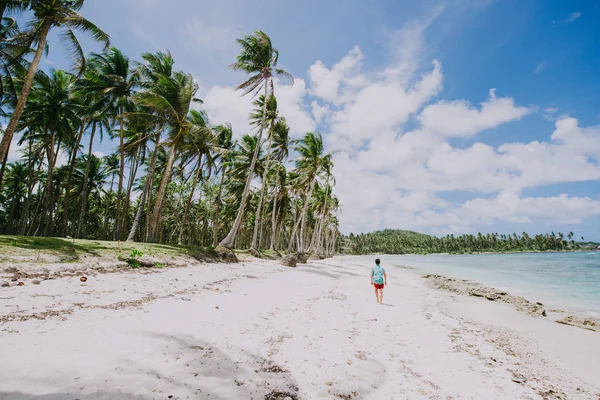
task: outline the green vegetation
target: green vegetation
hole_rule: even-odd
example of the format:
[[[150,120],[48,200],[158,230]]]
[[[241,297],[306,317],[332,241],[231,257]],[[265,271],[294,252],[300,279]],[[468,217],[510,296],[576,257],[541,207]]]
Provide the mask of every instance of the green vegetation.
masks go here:
[[[28,262],[36,259],[37,255],[51,256],[62,262],[79,262],[88,257],[102,259],[113,262],[127,254],[135,253],[140,258],[143,254],[166,259],[176,257],[200,257],[205,256],[210,257],[215,255],[212,247],[203,247],[159,244],[104,241],[98,240],[56,238],[57,237],[30,237],[7,235],[0,235],[0,262],[10,261],[14,263],[19,261]]]
[[[130,254],[129,258],[127,261],[132,268],[139,268],[141,264],[140,263],[138,259],[138,257],[142,257],[143,253],[136,249],[133,249]]]
[[[549,251],[578,250],[581,246],[573,240],[574,233],[570,232],[566,237],[562,233],[530,236],[526,233],[519,235],[514,233],[508,235],[493,233],[489,234],[465,235],[458,236],[450,235],[440,238],[410,231],[398,230],[385,230],[367,234],[343,236],[341,248],[343,252],[353,254],[415,254],[446,253],[459,254],[483,252]]]
[[[0,116],[8,121],[0,146],[0,233],[31,237],[73,237],[79,239],[147,242],[200,247],[215,246],[294,251],[306,251],[332,255],[339,237],[337,214],[340,205],[334,195],[331,156],[325,151],[321,134],[308,132],[300,140],[290,140],[288,124],[278,108],[274,85],[285,77],[293,84],[290,74],[278,67],[279,55],[269,36],[260,30],[238,40],[240,52],[231,67],[249,75],[238,87],[241,95],[253,94],[255,107],[248,117],[255,132],[233,132],[230,124],[213,124],[201,108],[202,101],[196,97],[198,86],[191,74],[176,69],[174,59],[169,52],[144,53],[139,63],[130,59],[118,49],[110,46],[108,35],[80,14],[84,0],[0,1]],[[50,32],[59,32],[76,63],[72,71],[38,69]],[[75,32],[85,33],[106,47],[101,53],[85,55]],[[107,137],[118,143],[115,153],[100,157],[94,155],[94,145]],[[21,161],[8,163],[8,152],[17,143],[23,148]],[[53,238],[52,247],[74,249]],[[289,155],[292,151],[299,156],[290,164]],[[17,21],[30,20],[22,28]],[[62,48],[51,44],[54,53]],[[251,184],[259,180],[259,188]]]

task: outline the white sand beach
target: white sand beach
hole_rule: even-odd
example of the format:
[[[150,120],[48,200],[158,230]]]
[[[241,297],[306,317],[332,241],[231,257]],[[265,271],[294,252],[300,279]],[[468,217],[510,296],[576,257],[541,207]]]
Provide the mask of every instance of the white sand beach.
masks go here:
[[[161,399],[589,399],[600,399],[600,334],[520,313],[513,306],[436,290],[411,271],[387,266],[389,284],[385,291],[384,305],[377,305],[368,278],[370,266],[353,257],[339,257],[290,268],[282,267],[275,261],[257,261],[234,264],[199,264],[187,267],[140,270],[91,275],[85,284],[76,276],[42,281],[38,286],[24,279],[25,286],[0,287],[0,399],[22,400]]]

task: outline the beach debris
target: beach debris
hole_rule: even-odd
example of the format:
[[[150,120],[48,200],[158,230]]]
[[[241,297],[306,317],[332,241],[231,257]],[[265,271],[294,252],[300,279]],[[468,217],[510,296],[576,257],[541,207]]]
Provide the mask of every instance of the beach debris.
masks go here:
[[[17,286],[24,286],[25,285],[24,282],[21,281],[17,283]]]
[[[219,307],[217,306],[215,306],[215,309],[219,309]]]
[[[519,384],[523,384],[526,383],[527,380],[522,376],[513,376],[512,381]]]
[[[41,281],[36,279],[37,280],[33,280],[32,283],[33,284],[37,285],[41,284]]]
[[[284,266],[291,267],[296,267],[296,266],[299,261],[298,256],[295,254],[288,254],[281,260],[280,264]]]
[[[2,287],[10,287],[10,283],[7,281],[3,281],[0,285]]]
[[[85,276],[81,276],[80,279],[81,282],[85,282],[89,279]]]

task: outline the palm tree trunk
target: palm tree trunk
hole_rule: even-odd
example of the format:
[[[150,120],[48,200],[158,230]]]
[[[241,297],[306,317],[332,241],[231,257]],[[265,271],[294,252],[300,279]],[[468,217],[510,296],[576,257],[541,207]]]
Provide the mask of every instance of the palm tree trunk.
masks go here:
[[[138,229],[141,218],[143,212],[146,207],[146,199],[151,188],[152,182],[153,181],[155,168],[158,151],[160,136],[160,130],[157,134],[155,151],[154,151],[146,178],[144,187],[137,212],[136,213],[130,232],[127,239],[128,242],[133,242]]]
[[[0,159],[3,163],[8,157],[8,150],[21,115],[24,109],[29,94],[31,90],[35,75],[37,71],[41,58],[43,54],[48,34],[49,31],[52,25],[52,19],[45,19],[40,29],[39,39],[35,55],[30,65],[26,76],[23,82],[23,86],[20,94],[18,98],[12,115],[1,142],[0,143]],[[2,187],[2,178],[0,175],[0,190]]]
[[[219,190],[216,202],[215,216],[215,220],[213,226],[213,235],[212,246],[216,246],[218,242],[219,219],[219,217],[221,202],[222,190],[224,182],[225,174],[225,168],[223,165],[223,169],[219,187]]]
[[[294,239],[297,235],[297,231],[301,222],[301,220],[300,216],[296,215],[295,214],[295,218],[293,222],[293,227],[288,244],[288,250],[287,248],[288,253],[290,253],[293,247]],[[299,246],[297,250],[300,250]]]
[[[183,236],[185,228],[187,221],[189,210],[191,204],[202,168],[202,153],[199,154],[198,164],[195,173],[190,194],[187,201],[179,233],[178,244],[181,245],[183,244]],[[202,242],[204,241],[204,237],[202,237]]]
[[[53,191],[52,182],[55,158],[54,149],[54,143],[55,137],[53,132],[50,139],[50,143],[47,147],[48,169],[47,178],[45,192],[46,198],[44,201],[44,211],[42,214],[42,222],[41,224],[44,228],[44,235],[47,236],[49,231],[49,228],[52,223],[52,212],[53,204],[52,206]]]
[[[84,222],[88,198],[89,194],[87,188],[88,181],[91,164],[91,159],[92,153],[93,143],[96,127],[96,121],[94,121],[92,125],[92,129],[90,139],[88,150],[88,154],[86,162],[86,169],[83,181],[81,203],[81,207],[78,225],[76,237],[81,237],[81,232]]]
[[[299,248],[298,251],[300,252],[304,252],[304,236],[306,224],[306,215],[308,206],[313,190],[316,180],[316,176],[314,176],[311,181],[308,191],[305,195],[305,199],[302,211],[300,221],[301,219]]]
[[[85,119],[80,123],[82,123],[75,147],[71,155],[68,175],[65,187],[65,194],[63,204],[63,237],[66,237],[68,234],[68,227],[69,201],[71,188],[71,184],[72,176],[77,155],[82,138],[85,128]]]
[[[273,199],[273,203],[272,218],[271,223],[272,227],[270,247],[270,250],[275,250],[276,225],[277,221],[277,205],[279,181],[279,171],[276,171],[276,181],[274,194]]]
[[[241,224],[246,205],[247,200],[250,189],[255,167],[259,153],[262,136],[266,119],[268,98],[268,89],[269,79],[266,79],[264,87],[264,99],[262,119],[258,135],[257,143],[248,173],[242,198],[233,226],[228,234],[218,245],[228,248],[233,248],[234,246],[236,236]]]
[[[119,232],[121,213],[122,212],[121,205],[121,201],[123,185],[125,164],[124,141],[124,130],[123,111],[123,107],[121,104],[119,107],[120,118],[119,116],[120,126],[120,142],[119,146],[120,158],[120,167],[118,188],[116,210],[114,240],[120,240],[120,230]]]
[[[3,181],[3,177],[5,172],[8,160],[8,156],[6,157],[5,157],[0,167],[0,188]],[[7,154],[10,149],[10,147],[11,143],[8,143]]]
[[[259,232],[259,227],[262,221],[261,218],[262,209],[264,198],[265,186],[266,188],[267,175],[270,161],[271,151],[271,132],[269,132],[268,145],[266,163],[262,178],[262,181],[257,208],[255,219],[253,235],[252,241],[251,248],[255,250],[257,249],[257,244]]]
[[[123,209],[123,213],[121,224],[122,225],[120,230],[123,231],[126,229],[129,216],[129,211],[130,199],[131,193],[139,165],[140,154],[141,152],[141,147],[138,147],[131,164],[129,181],[128,182],[127,193],[125,197],[125,203]]]
[[[175,158],[175,144],[172,144],[170,150],[167,166],[163,174],[157,195],[150,226],[149,227],[149,241],[154,241],[157,229],[163,202],[166,192],[167,186],[169,182],[171,176],[173,163]]]
[[[19,235],[23,236],[26,232],[28,219],[29,219],[29,212],[33,190],[35,185],[34,178],[34,170],[35,160],[32,159],[32,148],[33,140],[31,137],[29,140],[28,163],[29,172],[28,187],[27,197],[25,203],[24,207]]]

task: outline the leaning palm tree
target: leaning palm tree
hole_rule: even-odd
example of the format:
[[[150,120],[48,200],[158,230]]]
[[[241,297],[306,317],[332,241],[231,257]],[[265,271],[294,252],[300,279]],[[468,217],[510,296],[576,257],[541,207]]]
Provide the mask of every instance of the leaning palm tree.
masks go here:
[[[92,54],[89,63],[89,67],[84,76],[78,83],[78,94],[83,96],[96,94],[101,95],[97,108],[104,111],[108,117],[119,125],[119,145],[120,165],[116,209],[116,219],[121,222],[122,205],[125,165],[125,151],[124,147],[125,135],[125,122],[126,112],[131,111],[132,104],[131,97],[139,81],[138,76],[130,67],[130,59],[119,50],[113,47],[101,54]],[[116,223],[114,239],[119,239],[120,233],[120,223]]]
[[[237,40],[242,49],[235,63],[231,64],[231,69],[244,71],[252,76],[237,87],[241,90],[244,90],[244,94],[257,93],[264,89],[264,98],[269,99],[269,89],[273,90],[273,75],[289,79],[293,84],[293,77],[283,69],[277,68],[279,53],[272,45],[271,40],[263,31],[256,31],[253,35]],[[227,236],[219,244],[228,248],[233,248],[236,236],[241,224],[249,193],[262,138],[263,131],[266,125],[264,120],[267,116],[267,101],[263,105],[263,120],[258,129],[258,144],[255,149],[254,155],[248,171],[243,194],[233,226]]]
[[[188,115],[192,102],[202,102],[194,97],[199,88],[191,75],[178,71],[170,77],[160,76],[155,84],[151,87],[136,94],[135,98],[138,103],[152,110],[164,120],[169,129],[169,137],[167,141],[169,152],[167,164],[162,176],[150,222],[148,236],[150,241],[154,240],[167,187],[171,177],[175,156],[189,131],[191,126]]]
[[[84,0],[34,0],[20,3],[29,4],[29,8],[33,13],[33,18],[29,23],[28,34],[30,38],[30,45],[36,44],[36,51],[23,82],[22,88],[9,123],[0,144],[0,160],[4,160],[7,156],[9,147],[31,90],[40,61],[47,44],[47,36],[52,28],[57,28],[61,30],[60,37],[65,43],[67,48],[75,60],[81,74],[85,69],[86,64],[83,50],[75,34],[74,30],[79,30],[91,35],[95,41],[103,43],[105,47],[109,47],[109,36],[95,25],[77,12],[83,7]]]

